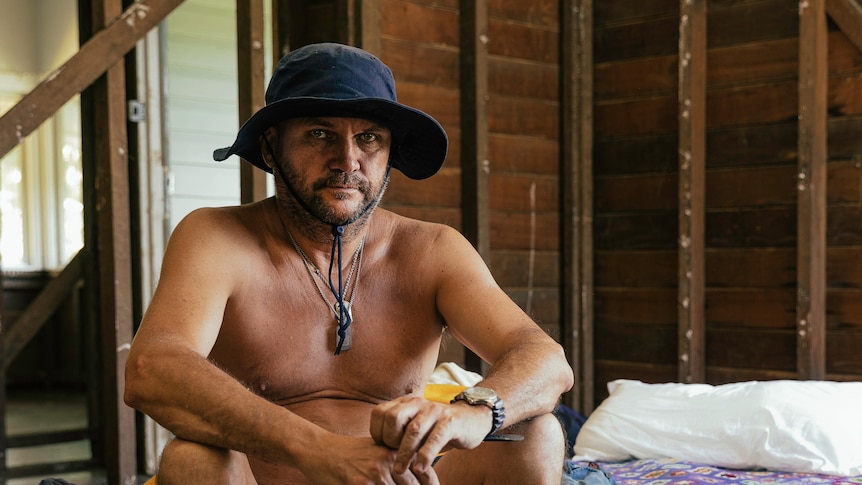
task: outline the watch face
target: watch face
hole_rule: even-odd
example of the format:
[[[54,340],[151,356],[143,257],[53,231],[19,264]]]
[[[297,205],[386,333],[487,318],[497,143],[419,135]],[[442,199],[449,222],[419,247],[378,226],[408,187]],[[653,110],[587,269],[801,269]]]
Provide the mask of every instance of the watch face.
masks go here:
[[[497,398],[496,392],[490,389],[482,387],[473,387],[465,390],[466,397],[474,401],[491,401]]]

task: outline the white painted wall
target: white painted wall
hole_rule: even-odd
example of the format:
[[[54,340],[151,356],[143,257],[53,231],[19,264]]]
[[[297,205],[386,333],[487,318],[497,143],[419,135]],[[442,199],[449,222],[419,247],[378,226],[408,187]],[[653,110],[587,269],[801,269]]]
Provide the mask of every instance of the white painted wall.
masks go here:
[[[165,103],[166,127],[166,153],[171,175],[168,198],[171,230],[188,213],[197,207],[235,205],[240,203],[239,159],[235,157],[220,163],[212,160],[213,149],[231,145],[238,129],[235,6],[235,0],[187,0],[166,19],[165,57],[166,89]]]

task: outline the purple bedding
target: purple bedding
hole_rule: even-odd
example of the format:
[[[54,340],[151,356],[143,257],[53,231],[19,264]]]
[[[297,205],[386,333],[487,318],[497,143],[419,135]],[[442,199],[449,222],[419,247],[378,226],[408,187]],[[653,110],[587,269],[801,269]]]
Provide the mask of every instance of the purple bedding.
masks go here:
[[[600,467],[611,474],[619,485],[786,485],[806,485],[815,484],[838,485],[862,485],[862,476],[846,477],[814,474],[724,469],[716,467],[692,463],[674,459],[643,459],[616,463],[599,463]],[[586,462],[578,464],[586,467]]]

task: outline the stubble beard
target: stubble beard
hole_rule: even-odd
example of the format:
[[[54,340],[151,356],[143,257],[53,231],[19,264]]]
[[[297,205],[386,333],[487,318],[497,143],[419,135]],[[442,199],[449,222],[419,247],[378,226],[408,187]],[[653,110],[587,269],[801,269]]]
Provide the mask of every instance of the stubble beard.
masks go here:
[[[313,183],[310,189],[303,189],[299,174],[289,166],[280,171],[286,179],[285,183],[289,186],[277,185],[278,197],[293,219],[313,237],[321,242],[331,241],[332,226],[350,224],[345,228],[350,232],[356,232],[365,224],[378,204],[388,185],[389,177],[388,170],[378,190],[374,191],[370,182],[352,173],[334,173]],[[321,188],[347,186],[357,189],[362,195],[361,203],[348,215],[327,204],[321,193]],[[350,194],[338,192],[334,195],[336,200],[346,200],[350,198]]]

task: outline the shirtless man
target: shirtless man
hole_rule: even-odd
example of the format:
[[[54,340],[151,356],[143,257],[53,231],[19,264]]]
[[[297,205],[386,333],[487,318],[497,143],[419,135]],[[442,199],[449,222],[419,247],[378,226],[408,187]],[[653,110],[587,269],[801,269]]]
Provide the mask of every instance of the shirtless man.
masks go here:
[[[431,116],[395,102],[394,80],[388,68],[365,51],[335,44],[319,44],[295,50],[280,61],[267,92],[267,105],[243,126],[233,146],[215,152],[218,161],[234,153],[275,175],[276,197],[239,207],[202,209],[189,214],[174,231],[166,252],[159,285],[132,345],[126,369],[125,402],[154,418],[177,436],[163,450],[158,479],[160,484],[366,484],[560,484],[565,440],[552,409],[574,381],[563,351],[501,290],[472,246],[451,227],[409,219],[376,207],[388,182],[390,166],[418,179],[430,176],[441,167],[447,151],[446,133]],[[423,390],[435,366],[442,337],[446,330],[491,365],[479,387],[449,404],[423,399]],[[524,435],[521,442],[483,442],[491,430]]]

